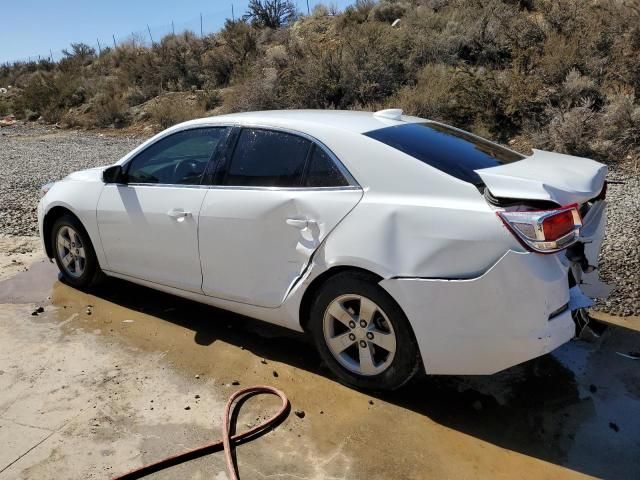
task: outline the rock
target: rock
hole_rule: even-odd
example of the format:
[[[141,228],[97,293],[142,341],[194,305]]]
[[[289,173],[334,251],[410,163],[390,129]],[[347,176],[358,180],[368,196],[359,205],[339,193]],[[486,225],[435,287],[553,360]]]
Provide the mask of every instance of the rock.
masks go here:
[[[232,380],[232,385],[236,386],[240,385],[240,382],[238,380],[234,380],[233,382]]]
[[[306,414],[305,413],[303,410],[295,410],[294,414],[298,417],[302,419],[303,418],[304,418]]]
[[[262,358],[261,360],[261,364],[267,364],[267,363],[266,359]]]
[[[190,406],[186,406],[185,405],[184,410],[189,410],[192,408]]]
[[[615,423],[610,421],[609,426],[613,431],[617,433],[620,430],[618,425]]]
[[[274,370],[272,373],[275,378],[279,377],[279,376],[278,372]]]
[[[200,399],[200,395],[196,394],[194,398],[196,399]]]
[[[374,401],[370,399],[369,402],[368,400],[369,405],[374,405]]]

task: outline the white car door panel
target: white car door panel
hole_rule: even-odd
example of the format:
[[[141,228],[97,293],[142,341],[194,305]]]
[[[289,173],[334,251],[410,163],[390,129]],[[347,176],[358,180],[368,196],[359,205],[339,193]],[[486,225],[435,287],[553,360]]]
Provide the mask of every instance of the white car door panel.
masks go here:
[[[219,188],[213,187],[207,192],[200,214],[200,253],[203,275],[203,290],[206,295],[266,307],[277,307],[281,305],[290,287],[304,270],[313,253],[328,234],[361,199],[363,193],[359,188],[333,189],[259,189],[225,187]]]
[[[109,270],[134,277],[187,290],[200,292],[202,279],[198,251],[198,214],[207,190],[197,187],[137,185],[131,186],[110,184],[105,186],[98,203],[97,220]]]
[[[97,222],[109,270],[114,272],[173,287],[201,293],[202,277],[198,248],[198,225],[199,211],[206,194],[206,189],[200,185],[218,147],[225,138],[228,129],[208,127],[181,130],[160,138],[135,156],[123,167],[122,182],[106,184],[97,206]]]

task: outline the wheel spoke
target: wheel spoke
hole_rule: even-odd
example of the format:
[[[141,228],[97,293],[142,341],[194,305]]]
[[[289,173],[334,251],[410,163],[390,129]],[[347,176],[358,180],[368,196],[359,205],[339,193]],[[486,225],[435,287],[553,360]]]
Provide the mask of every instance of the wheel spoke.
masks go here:
[[[73,235],[72,240],[75,244],[76,248],[80,247],[82,244],[79,235],[76,233],[78,232],[72,231]]]
[[[349,322],[354,321],[353,317],[350,312],[346,310],[342,304],[338,302],[333,302],[329,308],[328,313],[334,318],[349,328]]]
[[[350,339],[349,336],[350,332],[345,333],[328,339],[328,343],[330,347],[335,354],[339,354],[355,343],[355,341]]]
[[[393,353],[396,351],[396,339],[394,333],[387,333],[379,330],[375,329],[370,331],[373,333],[373,337],[370,341],[388,352]]]
[[[359,320],[365,320],[368,324],[372,320],[377,308],[376,304],[370,300],[362,296],[360,301]]]
[[[367,375],[371,375],[377,372],[374,363],[373,354],[370,342],[365,342],[367,343],[366,347],[358,347],[360,369],[363,374]]]
[[[70,252],[68,254],[64,256],[61,260],[61,261],[65,267],[69,268],[70,264],[73,262],[73,258]]]
[[[70,250],[71,248],[70,242],[67,239],[60,235],[58,237],[58,249],[61,251],[65,250],[63,249]]]

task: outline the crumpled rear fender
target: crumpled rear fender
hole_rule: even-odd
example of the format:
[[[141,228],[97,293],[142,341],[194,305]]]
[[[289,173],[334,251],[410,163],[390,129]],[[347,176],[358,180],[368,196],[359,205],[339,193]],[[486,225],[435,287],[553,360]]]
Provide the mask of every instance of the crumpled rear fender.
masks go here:
[[[491,374],[548,352],[572,338],[575,327],[568,309],[550,319],[551,314],[569,302],[568,267],[559,254],[547,255],[509,251],[487,271],[476,278],[457,280],[410,278],[392,278],[381,281],[380,285],[387,290],[403,309],[414,331],[427,374]]]

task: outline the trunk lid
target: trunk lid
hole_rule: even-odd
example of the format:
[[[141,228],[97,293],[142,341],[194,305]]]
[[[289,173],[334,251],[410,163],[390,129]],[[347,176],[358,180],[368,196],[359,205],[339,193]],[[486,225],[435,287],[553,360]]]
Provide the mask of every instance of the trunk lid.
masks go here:
[[[475,170],[489,190],[492,196],[497,198],[552,201],[560,205],[581,204],[597,196],[602,189],[607,172],[607,165],[585,158],[533,149],[532,155],[522,160],[493,167]]]

